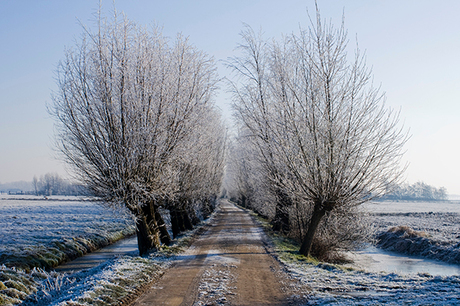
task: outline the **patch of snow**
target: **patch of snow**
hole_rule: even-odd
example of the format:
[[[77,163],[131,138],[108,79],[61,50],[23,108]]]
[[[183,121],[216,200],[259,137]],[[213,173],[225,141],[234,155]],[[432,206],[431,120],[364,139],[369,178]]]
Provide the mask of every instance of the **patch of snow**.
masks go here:
[[[198,301],[193,304],[194,306],[211,305],[223,305],[228,303],[229,297],[233,296],[236,289],[235,285],[236,281],[236,277],[234,271],[238,266],[226,263],[216,264],[216,263],[210,265],[202,274],[198,289]]]

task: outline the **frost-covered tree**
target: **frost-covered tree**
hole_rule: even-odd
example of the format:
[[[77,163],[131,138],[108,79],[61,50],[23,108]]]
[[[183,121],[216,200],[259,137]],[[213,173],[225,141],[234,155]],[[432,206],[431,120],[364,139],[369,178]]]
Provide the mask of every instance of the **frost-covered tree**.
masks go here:
[[[384,196],[379,199],[383,200],[413,200],[420,201],[447,200],[448,198],[447,191],[444,187],[436,188],[427,184],[423,182],[417,182],[413,184],[408,184],[406,183],[394,186],[386,192]]]
[[[182,142],[188,139],[194,129],[212,109],[211,100],[216,82],[215,66],[211,58],[191,45],[181,34],[171,44],[156,27],[149,30],[115,14],[111,21],[99,16],[96,32],[86,29],[76,46],[66,51],[65,57],[59,64],[57,72],[58,91],[54,95],[51,111],[56,119],[57,131],[57,144],[66,161],[73,169],[77,177],[93,194],[98,196],[109,205],[126,207],[135,218],[139,248],[141,254],[159,246],[161,238],[168,243],[169,237],[158,209],[164,199],[171,195],[175,189],[174,183],[178,167],[175,163],[184,152],[180,150]]]
[[[325,221],[335,219],[331,215],[352,211],[354,207],[384,193],[387,187],[398,181],[403,171],[399,164],[407,137],[399,125],[398,114],[384,105],[384,95],[371,84],[372,74],[365,64],[365,58],[357,49],[352,60],[347,53],[348,45],[347,33],[343,24],[338,28],[323,22],[317,9],[316,23],[312,22],[311,27],[297,35],[289,35],[281,42],[266,43],[249,29],[243,32],[243,56],[232,59],[231,66],[240,78],[234,84],[234,109],[239,122],[247,127],[258,150],[257,154],[269,171],[273,187],[286,193],[289,198],[301,203],[307,219],[302,237],[301,254],[309,255],[318,228],[325,216]]]
[[[265,202],[266,198],[270,196],[270,185],[264,171],[263,166],[259,161],[256,152],[256,148],[251,140],[249,132],[243,128],[238,133],[237,137],[231,143],[229,153],[229,159],[226,170],[226,178],[225,187],[228,191],[229,198],[242,206],[256,211],[260,214],[269,217],[273,217],[273,207],[268,207]]]
[[[224,168],[226,147],[226,130],[221,120],[220,116],[215,110],[209,109],[203,115],[190,132],[189,137],[180,143],[178,150],[182,153],[177,154],[172,164],[174,168],[173,171],[175,173],[174,180],[169,184],[174,188],[173,192],[169,195],[166,207],[171,211],[171,217],[172,229],[174,236],[187,229],[191,229],[201,218],[209,215],[214,210],[216,198],[220,191]]]
[[[34,191],[35,195],[39,196],[38,195],[39,189],[39,182],[37,176],[34,175],[33,177],[32,184],[34,188]]]
[[[62,178],[56,173],[47,173],[44,175],[40,176],[39,180],[35,175],[32,182],[33,183],[36,195],[40,194],[46,196],[57,195],[63,193],[64,186],[65,184]]]
[[[285,187],[287,178],[286,165],[279,161],[272,126],[275,119],[273,101],[270,96],[270,72],[269,67],[271,59],[268,46],[259,35],[257,35],[247,26],[241,35],[244,42],[237,47],[242,53],[242,57],[234,57],[228,62],[228,66],[235,72],[237,81],[231,84],[233,94],[235,117],[238,123],[243,127],[244,135],[238,135],[250,139],[252,148],[255,152],[251,154],[262,176],[270,182],[267,192],[271,193],[276,202],[276,212],[273,218],[274,230],[289,231],[289,218],[288,211],[292,201]]]

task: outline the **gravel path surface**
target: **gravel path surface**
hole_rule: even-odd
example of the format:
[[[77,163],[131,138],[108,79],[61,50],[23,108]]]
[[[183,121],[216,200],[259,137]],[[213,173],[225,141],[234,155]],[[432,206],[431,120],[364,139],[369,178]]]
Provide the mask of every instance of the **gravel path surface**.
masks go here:
[[[227,201],[223,201],[213,222],[205,233],[197,238],[189,249],[166,273],[161,280],[146,291],[134,304],[138,306],[146,305],[288,305],[295,302],[289,299],[293,295],[290,291],[291,281],[277,260],[272,257],[265,242],[265,235],[260,227],[256,225],[248,213],[243,211]]]

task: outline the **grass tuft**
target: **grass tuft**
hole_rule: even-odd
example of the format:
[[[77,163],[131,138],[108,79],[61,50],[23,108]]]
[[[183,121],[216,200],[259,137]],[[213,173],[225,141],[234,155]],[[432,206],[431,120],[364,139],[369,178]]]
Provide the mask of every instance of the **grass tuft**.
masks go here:
[[[8,288],[1,291],[0,292],[2,294],[4,294],[9,297],[15,299],[22,300],[26,299],[27,295],[27,294],[21,291],[14,288]]]
[[[21,300],[16,298],[11,297],[3,293],[3,290],[1,290],[0,293],[0,305],[11,305],[20,304],[21,302]]]

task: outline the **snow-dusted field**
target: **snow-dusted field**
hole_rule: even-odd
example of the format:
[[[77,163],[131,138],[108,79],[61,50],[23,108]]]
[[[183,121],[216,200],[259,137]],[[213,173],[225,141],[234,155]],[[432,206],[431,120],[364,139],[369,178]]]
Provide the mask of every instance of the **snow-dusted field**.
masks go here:
[[[378,245],[386,250],[393,251],[403,254],[413,255],[445,262],[453,264],[460,265],[460,203],[457,201],[443,202],[377,202],[367,204],[363,207],[370,212],[377,230]]]
[[[134,224],[132,220],[124,215],[100,206],[95,202],[72,199],[65,201],[53,199],[45,200],[27,200],[1,199],[0,204],[0,242],[0,264],[14,264],[18,258],[20,263],[32,268],[37,265],[27,263],[27,258],[37,253],[50,252],[54,254],[54,262],[42,262],[41,266],[46,267],[58,265],[61,259],[58,250],[63,251],[64,245],[81,242],[85,247],[75,246],[75,257],[134,233]]]
[[[123,230],[127,227],[132,225],[133,221],[120,214],[102,207],[93,202],[83,201],[29,200],[0,200],[0,213],[2,217],[0,220],[0,238],[2,242],[1,249],[2,253],[5,249],[13,248],[15,249],[40,244],[46,244],[55,239],[73,238],[75,237],[93,234],[103,234]]]
[[[49,268],[54,267],[63,262],[77,257],[130,235],[134,234],[135,230],[133,220],[125,215],[100,206],[95,202],[86,198],[70,197],[52,197],[48,199],[31,196],[16,196],[0,195],[0,305],[6,305],[14,301],[19,302],[36,291],[43,279],[44,271],[34,269],[35,267],[42,268]],[[16,268],[24,269],[22,272]]]
[[[378,231],[385,231],[392,227],[399,226],[408,226],[414,230],[426,232],[436,240],[447,242],[454,244],[460,242],[460,202],[374,202],[363,205],[373,216],[375,225]]]
[[[340,267],[326,264],[287,263],[288,269],[293,277],[300,280],[299,291],[309,301],[303,305],[458,305],[460,301],[460,276],[441,277],[427,274],[403,275],[392,273],[373,273],[356,270],[347,270]]]

